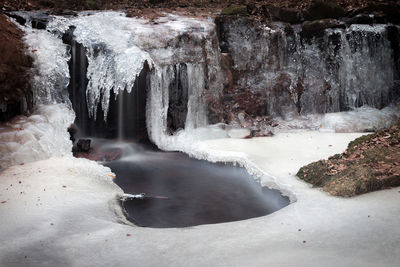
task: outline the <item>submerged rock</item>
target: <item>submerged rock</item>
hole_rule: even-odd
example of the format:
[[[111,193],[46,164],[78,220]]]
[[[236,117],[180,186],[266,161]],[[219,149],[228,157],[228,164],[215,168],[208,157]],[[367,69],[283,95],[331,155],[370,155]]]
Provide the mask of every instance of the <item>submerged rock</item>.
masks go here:
[[[90,148],[91,140],[89,139],[79,139],[76,146],[76,151],[79,152],[89,152],[91,148],[91,146]]]

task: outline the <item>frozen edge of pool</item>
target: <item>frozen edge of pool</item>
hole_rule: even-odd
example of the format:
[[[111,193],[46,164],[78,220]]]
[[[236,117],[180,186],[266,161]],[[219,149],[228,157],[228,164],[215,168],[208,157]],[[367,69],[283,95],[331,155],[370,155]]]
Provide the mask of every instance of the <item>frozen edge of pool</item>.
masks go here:
[[[283,196],[287,196],[290,201],[289,205],[297,201],[297,198],[294,191],[290,189],[288,184],[279,181],[278,177],[264,171],[255,164],[245,153],[239,152],[222,152],[215,150],[211,150],[207,148],[206,142],[202,142],[199,146],[199,150],[195,151],[190,151],[190,153],[186,153],[185,151],[180,151],[187,154],[191,157],[201,160],[206,160],[213,163],[231,163],[236,166],[237,165],[243,168],[245,168],[252,178],[256,180],[262,187],[266,186],[270,189],[278,190]],[[284,207],[272,213],[276,212],[286,207]],[[218,140],[223,142],[223,139]],[[268,214],[263,216],[268,216]]]
[[[263,186],[280,191],[283,196],[289,197],[290,205],[298,200],[298,191],[296,186],[300,184],[309,188],[311,185],[298,179],[296,175],[299,168],[312,162],[327,158],[337,153],[341,153],[346,149],[349,142],[367,133],[336,133],[302,130],[279,133],[272,137],[265,137],[249,139],[215,139],[198,142],[188,147],[182,146],[179,151],[187,154],[191,157],[201,160],[205,160],[215,163],[217,162],[237,164],[247,170],[251,176]],[[248,143],[264,144],[280,142],[284,151],[282,161],[289,160],[290,155],[287,150],[285,136],[289,139],[299,139],[296,144],[297,149],[292,156],[295,160],[295,167],[289,170],[286,175],[284,169],[277,171],[274,160],[269,161],[266,165],[270,165],[268,169],[253,160],[249,153],[254,152],[244,149],[246,145],[240,145]],[[297,162],[299,157],[298,150],[312,150],[309,143],[303,141],[304,137],[312,142],[316,141],[318,151],[320,146],[327,145],[330,149],[332,145],[328,144],[330,139],[335,143],[335,148],[316,153],[311,158],[307,157],[301,164]],[[327,197],[333,197],[325,193]],[[316,188],[314,189],[318,191],[323,191]],[[274,212],[278,212],[286,207]],[[274,153],[274,150],[269,153]],[[264,156],[260,155],[261,159]]]

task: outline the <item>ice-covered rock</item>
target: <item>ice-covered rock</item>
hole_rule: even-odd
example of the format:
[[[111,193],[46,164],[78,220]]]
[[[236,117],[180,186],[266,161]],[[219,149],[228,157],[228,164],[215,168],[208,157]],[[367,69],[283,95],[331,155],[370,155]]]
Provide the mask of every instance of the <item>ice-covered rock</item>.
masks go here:
[[[370,25],[357,25],[331,24],[315,33],[305,34],[306,25],[287,25],[280,23],[272,23],[268,26],[258,22],[241,18],[228,18],[220,21],[221,35],[221,48],[231,55],[233,76],[236,77],[234,85],[260,95],[264,102],[264,114],[253,114],[255,115],[288,116],[293,113],[302,114],[323,113],[345,111],[360,107],[364,105],[380,109],[391,103],[397,95],[394,86],[400,75],[396,55],[399,48],[398,42],[394,41],[399,35],[398,27],[380,24]]]
[[[42,105],[37,108],[36,112],[28,117],[21,115],[4,124],[0,124],[0,168],[6,168],[10,166],[45,159],[56,156],[72,156],[72,145],[67,128],[73,123],[75,116],[72,110],[63,104],[57,104],[53,105]]]

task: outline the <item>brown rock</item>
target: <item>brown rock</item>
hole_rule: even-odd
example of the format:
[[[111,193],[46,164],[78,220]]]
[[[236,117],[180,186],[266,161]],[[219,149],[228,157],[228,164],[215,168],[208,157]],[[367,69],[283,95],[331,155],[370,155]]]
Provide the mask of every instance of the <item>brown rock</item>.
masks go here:
[[[32,108],[32,94],[29,82],[29,71],[32,64],[32,60],[29,56],[25,54],[23,43],[21,39],[23,34],[5,15],[0,14],[0,106],[4,107],[0,111],[0,121],[5,121],[16,115],[24,112]]]

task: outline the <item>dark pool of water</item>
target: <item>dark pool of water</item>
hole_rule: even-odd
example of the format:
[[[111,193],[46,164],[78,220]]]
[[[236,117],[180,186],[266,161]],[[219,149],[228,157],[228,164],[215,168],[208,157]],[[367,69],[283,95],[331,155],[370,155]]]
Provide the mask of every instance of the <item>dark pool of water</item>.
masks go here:
[[[177,227],[184,227],[242,220],[267,215],[288,205],[290,199],[281,195],[279,191],[260,186],[243,168],[222,164],[215,164],[190,158],[182,153],[157,151],[140,148],[132,144],[132,150],[125,156],[118,160],[105,164],[110,167],[116,175],[115,181],[126,193],[133,194],[145,193],[148,197],[144,199],[134,199],[123,201],[122,204],[129,220],[140,226],[160,228]]]

